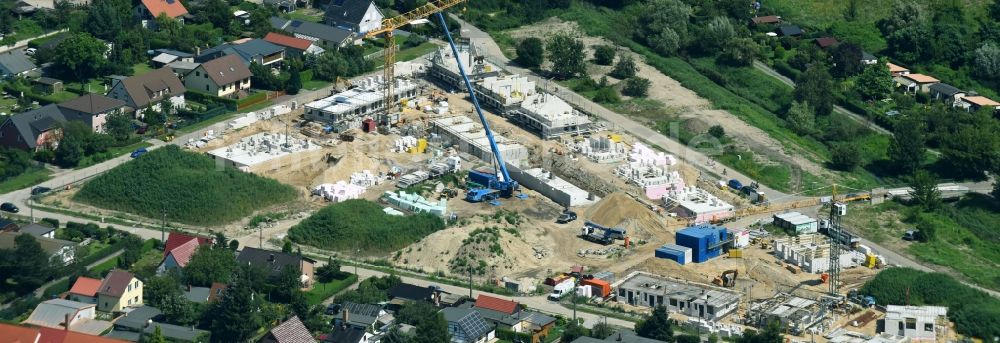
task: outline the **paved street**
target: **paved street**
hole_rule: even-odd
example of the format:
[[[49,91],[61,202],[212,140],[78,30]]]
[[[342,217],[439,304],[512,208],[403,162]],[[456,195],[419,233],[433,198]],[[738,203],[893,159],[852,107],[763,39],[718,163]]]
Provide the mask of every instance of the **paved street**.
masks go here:
[[[8,51],[13,50],[27,46],[29,42],[33,40],[50,36],[54,35],[59,33],[68,31],[68,29],[63,29],[51,32],[37,36],[21,40],[12,45],[0,46],[0,54]]]

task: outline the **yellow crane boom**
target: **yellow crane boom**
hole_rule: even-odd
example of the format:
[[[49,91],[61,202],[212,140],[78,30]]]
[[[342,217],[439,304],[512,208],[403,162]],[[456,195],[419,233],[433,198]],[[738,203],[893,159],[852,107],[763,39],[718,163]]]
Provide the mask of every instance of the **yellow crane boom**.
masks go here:
[[[390,114],[397,102],[394,93],[394,68],[396,48],[395,39],[393,32],[398,29],[420,19],[426,19],[432,15],[443,11],[466,1],[467,0],[430,0],[425,4],[405,13],[389,18],[382,19],[381,28],[367,32],[364,38],[373,38],[380,35],[384,36],[385,43],[384,56],[383,77],[385,82],[383,90],[384,112],[384,122],[388,125]]]

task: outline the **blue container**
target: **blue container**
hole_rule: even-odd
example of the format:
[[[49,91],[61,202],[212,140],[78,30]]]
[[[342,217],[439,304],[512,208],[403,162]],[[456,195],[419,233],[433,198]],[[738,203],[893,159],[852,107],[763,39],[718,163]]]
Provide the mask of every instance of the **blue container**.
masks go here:
[[[674,261],[681,265],[683,265],[689,262],[691,255],[691,249],[673,244],[666,244],[655,250],[655,257],[669,259]]]
[[[722,244],[727,238],[728,234],[726,228],[710,225],[699,225],[701,226],[690,227],[677,232],[676,237],[676,241],[678,245],[692,249],[692,258],[693,262],[700,263],[719,256],[722,250]]]

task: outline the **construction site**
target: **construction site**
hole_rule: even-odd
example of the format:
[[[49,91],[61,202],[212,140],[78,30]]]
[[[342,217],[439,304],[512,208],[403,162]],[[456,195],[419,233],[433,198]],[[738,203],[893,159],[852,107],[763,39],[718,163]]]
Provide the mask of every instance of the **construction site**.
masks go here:
[[[586,274],[619,275],[607,294],[585,290],[591,301],[635,313],[648,313],[656,305],[666,305],[682,323],[727,337],[774,320],[782,321],[789,334],[804,340],[808,333],[845,328],[875,336],[875,319],[885,315],[876,309],[865,309],[872,317],[856,321],[847,297],[837,295],[858,287],[891,262],[868,248],[823,235],[844,236],[841,231],[820,228],[798,215],[771,216],[794,208],[804,212],[825,208],[820,200],[802,199],[761,201],[766,195],[747,192],[625,132],[547,92],[526,77],[507,72],[465,40],[405,64],[384,75],[366,75],[324,97],[301,105],[281,105],[244,115],[229,122],[226,129],[186,143],[186,148],[207,154],[222,165],[274,179],[301,189],[299,202],[304,213],[344,200],[365,199],[382,204],[389,215],[427,213],[447,219],[451,225],[394,253],[391,260],[397,267],[461,278],[472,276],[476,282],[502,286],[524,293],[548,292],[564,282],[583,278],[573,267],[585,267]],[[260,232],[264,239],[277,239],[304,216],[291,216]],[[760,228],[771,221],[792,227],[799,236],[778,236]],[[246,222],[215,229],[235,238],[247,235]]]

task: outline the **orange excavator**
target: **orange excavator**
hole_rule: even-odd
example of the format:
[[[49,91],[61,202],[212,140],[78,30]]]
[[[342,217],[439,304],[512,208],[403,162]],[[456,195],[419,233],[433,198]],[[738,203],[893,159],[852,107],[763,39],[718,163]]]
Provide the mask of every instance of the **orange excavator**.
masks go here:
[[[725,271],[719,276],[714,278],[712,283],[718,286],[724,287],[728,287],[730,288],[735,286],[735,281],[738,275],[738,271],[734,269],[735,270],[729,270]]]

